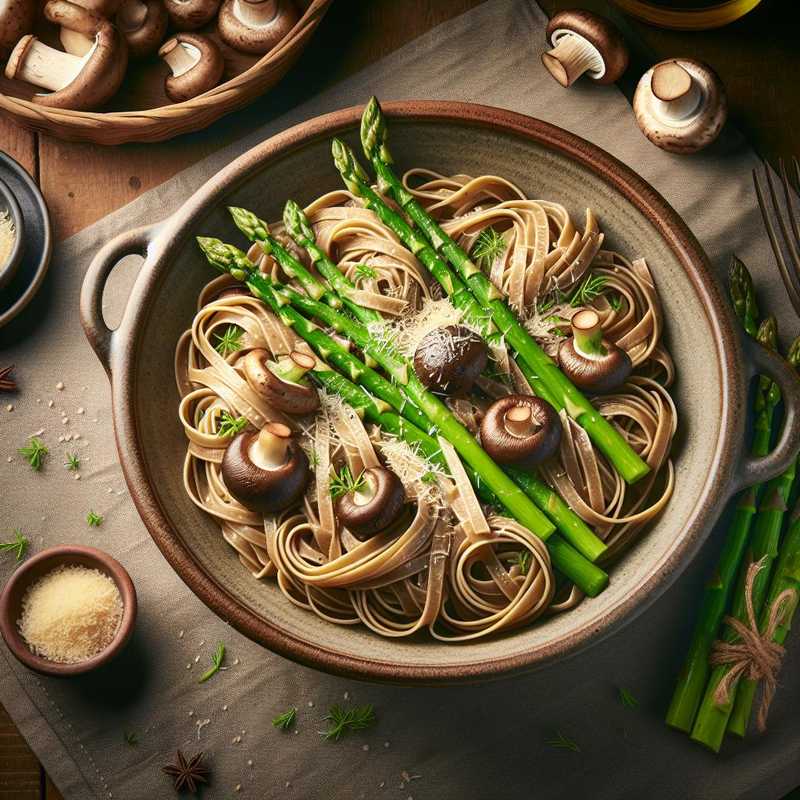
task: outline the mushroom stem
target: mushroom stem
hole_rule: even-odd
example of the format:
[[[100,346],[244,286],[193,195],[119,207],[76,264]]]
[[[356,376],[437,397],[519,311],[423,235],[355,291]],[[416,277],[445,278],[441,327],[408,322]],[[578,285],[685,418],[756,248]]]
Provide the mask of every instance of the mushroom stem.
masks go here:
[[[589,359],[607,356],[607,350],[602,341],[603,332],[598,314],[590,309],[585,309],[572,316],[571,325],[574,341],[575,350],[581,355]]]
[[[179,42],[177,39],[173,38],[162,46],[159,54],[170,68],[174,77],[179,77],[183,75],[193,68],[198,62],[201,56],[200,50],[193,45],[187,42]]]
[[[82,57],[88,54],[91,50],[94,44],[94,38],[88,36],[81,32],[62,27],[59,32],[59,39],[66,53],[78,57]]]
[[[32,36],[25,36],[17,45],[6,66],[5,77],[18,79],[50,91],[58,91],[66,86],[76,78],[83,68],[86,58],[70,54],[49,46]]]
[[[542,55],[542,61],[547,69],[562,86],[569,87],[583,74],[588,71],[595,77],[602,75],[604,68],[604,62],[601,53],[591,42],[581,36],[569,32],[557,33],[552,37],[556,47]]]
[[[674,122],[689,118],[696,112],[702,101],[702,91],[698,83],[692,78],[691,74],[678,63],[674,61],[660,64],[654,68],[651,80],[651,90],[656,99],[654,110],[662,119]]]
[[[278,12],[278,0],[236,0],[233,7],[233,12],[236,17],[245,24],[250,27],[256,27],[265,26],[271,23],[275,18]]]
[[[281,423],[270,422],[263,427],[251,446],[249,452],[250,460],[261,469],[268,470],[276,469],[286,463],[288,449],[292,434],[289,428]]]
[[[506,430],[510,435],[520,438],[524,438],[530,435],[540,427],[534,419],[530,408],[526,406],[515,406],[506,412],[503,419],[503,423]]]
[[[298,383],[304,376],[309,371],[315,366],[315,360],[309,355],[296,351],[291,353],[289,357],[281,361],[277,366],[275,373],[278,377],[287,382]]]
[[[353,501],[356,506],[364,506],[370,503],[375,496],[377,488],[375,479],[368,471],[360,488],[353,493]]]

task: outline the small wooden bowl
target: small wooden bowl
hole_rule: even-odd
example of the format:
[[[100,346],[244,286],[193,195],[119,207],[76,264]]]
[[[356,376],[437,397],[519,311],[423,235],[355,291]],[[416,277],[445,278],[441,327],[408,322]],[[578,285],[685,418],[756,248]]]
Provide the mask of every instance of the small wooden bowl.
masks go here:
[[[135,588],[129,575],[122,565],[108,554],[95,548],[71,545],[50,548],[32,557],[19,567],[9,580],[0,595],[0,632],[11,653],[25,666],[41,674],[59,677],[67,677],[87,673],[110,662],[125,647],[133,632],[137,611],[137,600]],[[29,587],[43,576],[62,565],[78,565],[99,570],[113,579],[121,595],[123,604],[123,616],[118,630],[112,642],[102,651],[88,660],[72,664],[53,662],[34,654],[29,648],[19,631],[17,622],[21,614],[22,600]]]
[[[8,185],[0,178],[0,216],[6,213],[14,225],[15,233],[15,240],[11,251],[6,261],[0,264],[0,289],[7,285],[15,275],[24,254],[25,232],[24,218],[19,203]]]

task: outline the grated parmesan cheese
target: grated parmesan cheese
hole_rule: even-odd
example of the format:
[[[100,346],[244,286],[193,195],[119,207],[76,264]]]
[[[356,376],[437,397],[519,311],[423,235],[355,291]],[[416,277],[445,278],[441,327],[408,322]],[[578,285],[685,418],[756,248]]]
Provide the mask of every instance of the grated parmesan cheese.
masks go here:
[[[23,597],[21,617],[18,622],[19,630],[32,652],[51,661],[62,663],[77,663],[88,659],[104,650],[112,641],[119,627],[123,612],[122,598],[114,581],[101,571],[81,566],[61,566],[48,573],[33,584]]]
[[[16,231],[13,223],[6,211],[0,212],[0,268],[5,266],[10,256],[16,241]]]

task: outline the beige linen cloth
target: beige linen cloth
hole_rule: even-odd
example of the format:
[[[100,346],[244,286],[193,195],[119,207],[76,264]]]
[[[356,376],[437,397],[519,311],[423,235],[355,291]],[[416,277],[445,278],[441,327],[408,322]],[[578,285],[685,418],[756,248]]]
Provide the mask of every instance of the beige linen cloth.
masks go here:
[[[685,159],[660,152],[640,135],[626,100],[615,87],[596,87],[583,80],[567,92],[546,76],[539,62],[547,18],[530,0],[493,0],[421,37],[359,75],[311,99],[288,86],[216,126],[233,125],[253,133],[58,246],[45,289],[24,319],[0,332],[0,363],[17,363],[22,393],[0,406],[0,527],[4,534],[18,526],[31,538],[33,552],[57,543],[79,542],[107,549],[129,569],[139,592],[140,612],[135,638],[123,658],[105,673],[67,682],[36,677],[0,648],[0,698],[67,799],[161,800],[173,793],[160,768],[176,750],[206,750],[214,781],[205,798],[233,798],[497,800],[507,798],[619,798],[773,799],[800,784],[800,635],[792,637],[767,736],[729,743],[716,759],[663,725],[663,714],[686,646],[702,583],[720,545],[721,526],[685,575],[654,606],[623,631],[575,659],[529,676],[483,686],[419,689],[365,685],[317,673],[276,656],[240,636],[202,605],[166,564],[137,515],[123,481],[114,444],[108,382],[82,334],[77,311],[81,278],[97,248],[121,231],[166,217],[223,165],[255,143],[295,123],[337,108],[363,102],[374,92],[384,100],[408,98],[455,99],[491,104],[539,117],[586,137],[636,169],[679,210],[722,272],[732,250],[745,259],[756,274],[762,300],[781,315],[786,335],[795,333],[796,321],[784,298],[758,217],[749,174],[757,159],[734,130],[706,154]],[[346,700],[375,704],[378,720],[375,728],[329,744],[319,735],[328,706]],[[51,453],[42,473],[33,473],[15,450],[40,429]],[[196,682],[220,639],[228,646],[227,670],[201,685]],[[270,719],[294,705],[298,710],[297,733],[276,731]],[[110,286],[111,305],[123,305],[128,276],[123,269]],[[580,753],[547,745],[557,730],[579,743]],[[61,465],[71,450],[81,454],[80,481]],[[638,697],[638,710],[620,704],[619,686]],[[105,517],[99,529],[85,523],[90,508]],[[12,573],[12,558],[0,562],[0,581]],[[124,733],[136,733],[139,745],[125,744]]]

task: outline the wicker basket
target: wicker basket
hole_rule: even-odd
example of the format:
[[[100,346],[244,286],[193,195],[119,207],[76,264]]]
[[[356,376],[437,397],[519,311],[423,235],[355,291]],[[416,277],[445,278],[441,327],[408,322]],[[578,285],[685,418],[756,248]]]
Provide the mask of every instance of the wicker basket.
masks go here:
[[[84,112],[48,107],[0,93],[0,111],[26,127],[72,141],[86,141],[104,145],[113,145],[131,142],[152,142],[166,140],[182,134],[204,128],[222,116],[245,106],[278,83],[301,54],[332,0],[312,0],[298,22],[279,44],[247,70],[211,90],[188,101],[159,107],[133,111]]]

